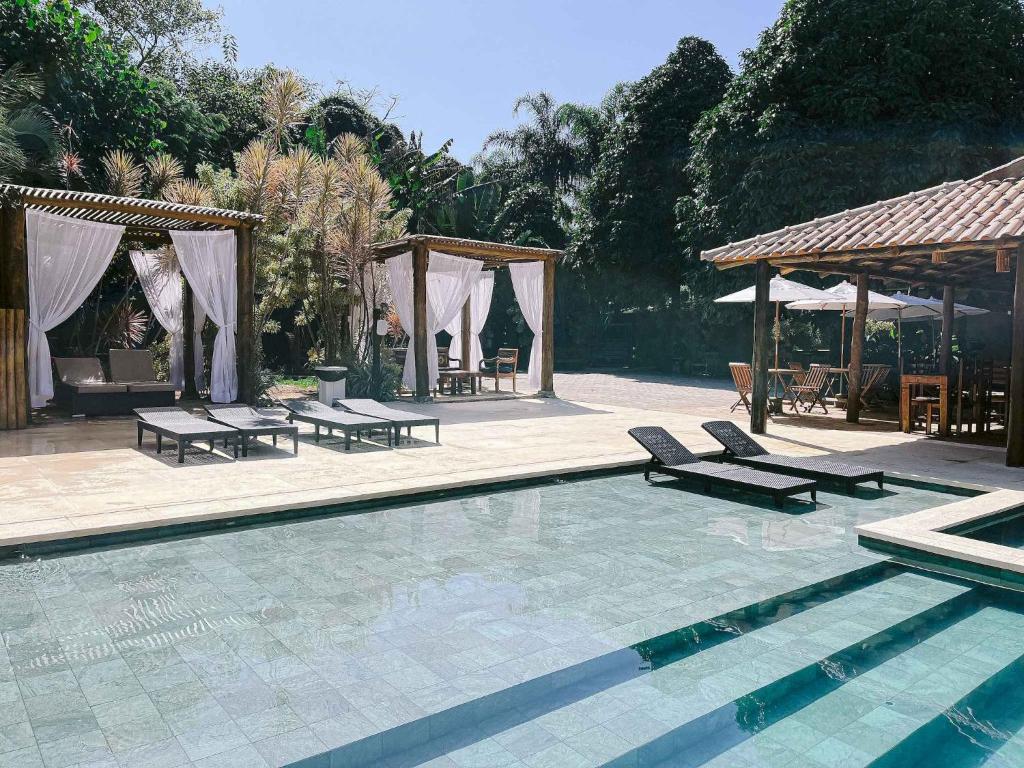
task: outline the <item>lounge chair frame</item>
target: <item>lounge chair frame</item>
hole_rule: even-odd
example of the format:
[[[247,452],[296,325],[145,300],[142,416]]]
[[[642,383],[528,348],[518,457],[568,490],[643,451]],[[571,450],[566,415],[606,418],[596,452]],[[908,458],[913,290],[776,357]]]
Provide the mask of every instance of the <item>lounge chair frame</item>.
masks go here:
[[[702,424],[702,428],[724,447],[723,457],[730,462],[760,469],[843,485],[850,494],[854,493],[857,485],[863,482],[877,482],[880,491],[884,487],[884,472],[850,464],[827,457],[797,457],[771,453],[731,422],[725,421],[710,421]]]
[[[278,401],[288,411],[287,420],[291,423],[297,421],[313,425],[315,432],[315,442],[319,444],[321,437],[321,429],[326,429],[328,437],[333,437],[334,430],[343,431],[346,451],[351,449],[352,436],[355,435],[357,442],[361,440],[363,431],[370,435],[375,430],[385,431],[388,445],[392,446],[392,432],[394,425],[388,420],[376,418],[328,407],[316,401],[311,401],[296,399],[286,399]],[[314,402],[319,406],[323,405],[323,410],[316,409],[320,413],[299,411],[300,404],[307,404]]]
[[[781,508],[786,497],[809,491],[812,503],[816,503],[816,482],[751,468],[705,461],[693,454],[661,427],[636,427],[628,430],[628,434],[644,447],[651,455],[651,460],[644,465],[644,478],[649,481],[653,472],[676,478],[700,482],[707,494],[714,485],[770,495],[777,507]]]
[[[440,445],[439,434],[439,418],[427,416],[390,407],[371,399],[338,398],[333,401],[333,406],[343,408],[346,412],[390,421],[395,427],[395,446],[399,444],[402,427],[406,428],[408,437],[411,438],[411,430],[413,426],[435,426],[435,442]]]
[[[293,443],[293,454],[298,454],[298,427],[276,414],[264,409],[259,409],[243,405],[233,404],[217,405],[204,405],[209,421],[231,427],[239,431],[242,437],[242,458],[247,457],[250,439],[263,435],[271,435],[273,445],[277,447],[277,439],[280,434],[290,437]]]
[[[142,447],[144,431],[153,432],[156,437],[156,453],[161,454],[163,437],[176,441],[178,463],[183,464],[185,447],[199,441],[209,441],[209,452],[213,452],[216,440],[224,438],[226,446],[229,441],[233,444],[234,458],[238,459],[238,451],[241,434],[238,430],[210,421],[204,421],[179,408],[173,407],[154,407],[152,408],[137,408],[133,411],[140,417],[137,421],[137,436],[138,446]],[[161,413],[175,416],[179,424],[160,423],[147,420],[147,416],[153,417]]]

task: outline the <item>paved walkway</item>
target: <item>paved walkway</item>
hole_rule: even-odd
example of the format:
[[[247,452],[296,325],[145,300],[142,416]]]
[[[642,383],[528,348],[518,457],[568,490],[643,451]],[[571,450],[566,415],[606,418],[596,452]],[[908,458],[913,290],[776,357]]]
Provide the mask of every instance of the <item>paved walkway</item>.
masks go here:
[[[415,440],[395,451],[376,443],[362,443],[346,454],[340,441],[315,444],[305,427],[298,457],[266,443],[243,461],[190,449],[184,465],[177,465],[174,452],[156,456],[151,436],[140,450],[136,447],[134,423],[129,419],[93,419],[57,420],[19,432],[0,433],[0,547],[25,542],[335,503],[597,467],[616,466],[640,461],[645,456],[625,433],[630,426],[660,423],[695,450],[712,450],[718,447],[698,426],[707,418],[728,418],[733,395],[721,382],[599,373],[557,375],[555,388],[563,398],[402,406],[440,416],[442,445],[432,444],[433,429],[414,430]],[[892,422],[872,422],[852,427],[840,418],[800,416],[774,419],[764,444],[773,450],[796,454],[838,452],[886,470],[1002,487],[1024,488],[1024,471],[1003,467],[1001,450],[956,445],[895,431]],[[745,425],[746,415],[737,411],[738,422]]]

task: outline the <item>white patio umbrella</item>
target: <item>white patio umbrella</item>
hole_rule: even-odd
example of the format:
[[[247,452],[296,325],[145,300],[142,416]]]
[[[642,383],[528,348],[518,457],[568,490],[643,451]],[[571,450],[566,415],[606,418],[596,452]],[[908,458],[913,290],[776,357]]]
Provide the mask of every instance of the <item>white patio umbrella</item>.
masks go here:
[[[943,303],[942,299],[919,297],[898,292],[889,298],[899,301],[902,306],[894,308],[882,309],[869,313],[870,318],[877,320],[896,320],[898,333],[898,355],[900,367],[902,373],[902,322],[916,322],[940,319],[943,313]],[[954,318],[986,314],[990,310],[954,303]]]
[[[846,280],[824,291],[829,295],[827,299],[820,301],[797,301],[786,305],[788,309],[811,311],[841,311],[841,330],[840,367],[843,368],[845,349],[845,319],[847,311],[854,309],[856,305],[857,287]],[[905,305],[900,300],[868,290],[868,303],[869,317],[873,312],[885,310],[896,310]]]
[[[775,343],[775,368],[779,368],[780,310],[781,305],[804,300],[823,300],[831,297],[824,291],[777,276],[770,279],[769,294],[769,301],[775,303],[775,326],[773,332]],[[751,286],[734,293],[716,299],[715,303],[754,303],[756,286]]]

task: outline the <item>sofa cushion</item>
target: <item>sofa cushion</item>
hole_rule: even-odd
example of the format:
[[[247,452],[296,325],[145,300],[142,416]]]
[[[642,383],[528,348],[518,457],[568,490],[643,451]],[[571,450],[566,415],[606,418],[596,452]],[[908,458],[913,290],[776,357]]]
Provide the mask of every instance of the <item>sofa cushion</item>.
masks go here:
[[[106,383],[106,379],[99,359],[94,357],[77,357],[75,358],[53,358],[58,377],[61,383],[70,385]]]
[[[126,385],[129,392],[174,392],[175,388],[173,384],[164,382],[130,382]]]
[[[78,394],[94,394],[125,393],[129,390],[125,384],[104,383],[90,383],[74,384],[66,385],[71,388]]]
[[[154,368],[152,354],[149,350],[111,349],[109,355],[111,374],[112,380],[119,382],[156,382],[157,378]]]

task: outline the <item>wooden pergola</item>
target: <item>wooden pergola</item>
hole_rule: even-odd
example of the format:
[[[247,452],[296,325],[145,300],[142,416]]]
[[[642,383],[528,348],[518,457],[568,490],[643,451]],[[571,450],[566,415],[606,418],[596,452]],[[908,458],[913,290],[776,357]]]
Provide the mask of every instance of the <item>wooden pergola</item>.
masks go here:
[[[1008,394],[1007,465],[1024,467],[1024,264],[1020,258],[1024,244],[1024,156],[969,180],[955,181],[789,227],[703,252],[701,258],[722,269],[755,264],[756,280],[751,431],[762,435],[765,431],[768,393],[768,351],[770,322],[768,294],[771,266],[784,272],[804,270],[855,277],[858,288],[849,365],[848,421],[858,422],[860,409],[861,361],[868,304],[869,279],[943,288],[943,328],[939,367],[941,373],[951,373],[955,289],[959,286],[1013,297],[1012,371]]]
[[[75,191],[45,189],[11,185],[0,185],[0,430],[27,426],[29,417],[28,380],[26,361],[27,328],[29,305],[25,210],[34,209],[79,219],[125,226],[122,241],[149,247],[171,243],[169,230],[234,230],[236,236],[237,306],[236,349],[240,400],[252,402],[255,393],[254,338],[255,271],[252,232],[264,219],[257,214],[159,201]],[[184,344],[186,395],[194,392],[194,367],[192,351],[193,323],[191,293],[186,284]]]
[[[416,381],[415,398],[425,400],[429,398],[430,388],[427,355],[427,274],[430,251],[483,261],[485,269],[496,269],[518,262],[543,262],[543,326],[544,330],[541,367],[541,396],[553,396],[555,264],[563,252],[558,250],[510,245],[449,237],[425,235],[413,235],[396,240],[374,244],[373,249],[376,261],[384,261],[389,258],[411,252],[413,265],[413,304],[414,320],[412,332],[415,359]],[[462,310],[462,350],[469,350],[471,300],[467,300]]]

